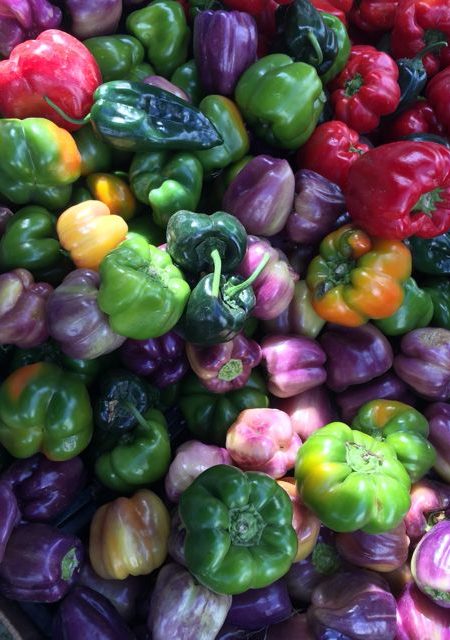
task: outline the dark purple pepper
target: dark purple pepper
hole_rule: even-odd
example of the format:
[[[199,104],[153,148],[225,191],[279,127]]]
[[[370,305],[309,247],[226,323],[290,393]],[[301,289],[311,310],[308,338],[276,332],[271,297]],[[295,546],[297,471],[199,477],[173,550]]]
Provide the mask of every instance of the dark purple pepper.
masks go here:
[[[43,30],[59,28],[62,18],[61,10],[45,0],[0,0],[0,57],[8,57],[15,46],[27,40],[32,39],[39,35]]]
[[[288,617],[292,611],[292,604],[289,597],[286,580],[281,579],[264,588],[256,589],[251,589],[241,594],[233,596],[231,607],[226,618],[226,622],[239,628],[249,630],[256,630],[262,627],[274,624]]]
[[[428,406],[424,412],[424,414],[429,423],[429,433],[428,440],[432,443],[436,450],[437,456],[434,467],[438,474],[448,483],[450,483],[450,403],[436,402]]]
[[[198,14],[194,22],[193,41],[194,58],[199,71],[200,81],[207,94],[218,94],[226,96],[231,96],[238,81],[243,72],[256,60],[258,39],[257,27],[254,18],[247,13],[236,11],[218,11],[206,10]]]
[[[148,378],[150,382],[159,388],[164,388],[181,380],[190,368],[185,352],[185,342],[179,335],[171,331],[158,338],[142,340],[127,339],[119,350],[120,359],[125,367],[134,373]]]
[[[97,0],[94,2],[91,0],[65,0],[66,7],[71,19],[71,27],[70,32],[76,37],[81,40],[96,36],[112,34],[116,32],[122,13],[122,0]]]
[[[10,465],[0,478],[1,482],[7,483],[15,495],[24,519],[28,521],[38,521],[43,522],[50,521],[71,504],[77,494],[85,485],[87,476],[83,462],[78,456],[69,460],[60,462],[48,460],[43,454],[37,454],[29,458],[17,460]]]
[[[423,536],[414,550],[411,560],[411,571],[415,582],[419,589],[441,607],[450,608],[450,520],[442,520],[436,524]]]
[[[0,563],[2,562],[7,544],[14,527],[19,523],[21,516],[15,496],[10,487],[5,482],[0,482],[0,512],[1,516],[0,525]]]
[[[61,599],[66,595],[77,579],[80,572],[84,554],[82,542],[76,537],[63,532],[47,524],[39,523],[27,523],[18,525],[12,532],[5,550],[3,561],[0,565],[0,593],[9,598],[21,601],[40,602],[55,602]]]
[[[143,582],[141,576],[128,576],[125,580],[106,579],[102,578],[95,573],[90,564],[86,562],[81,571],[78,583],[79,585],[93,590],[107,598],[119,613],[124,620],[128,621],[133,619],[135,615],[136,605],[136,601],[142,590]]]

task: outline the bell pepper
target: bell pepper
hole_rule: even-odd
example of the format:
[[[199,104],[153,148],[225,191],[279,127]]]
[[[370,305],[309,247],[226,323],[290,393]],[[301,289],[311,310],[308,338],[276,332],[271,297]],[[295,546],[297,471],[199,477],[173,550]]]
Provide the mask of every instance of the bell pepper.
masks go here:
[[[450,132],[450,111],[447,104],[450,96],[450,75],[449,68],[448,66],[430,80],[426,88],[426,97],[436,116],[438,121],[444,128],[448,135]],[[450,49],[450,45],[446,49]]]
[[[359,133],[368,133],[374,130],[379,125],[381,116],[393,113],[399,104],[401,93],[398,81],[399,72],[395,61],[387,54],[368,45],[356,45],[351,48],[349,60],[343,70],[330,84],[330,99],[334,112],[335,119],[340,120]]]
[[[417,328],[428,326],[433,318],[434,308],[433,300],[427,290],[419,287],[414,279],[410,277],[404,282],[404,296],[402,304],[396,312],[389,317],[379,320],[375,320],[374,323],[384,334],[389,336],[400,335]]]
[[[428,421],[419,411],[404,403],[392,400],[377,399],[364,404],[359,410],[352,422],[352,428],[367,434],[378,441],[386,443],[395,450],[398,459],[404,466],[412,482],[418,481],[430,470],[436,459],[436,451],[432,444],[428,441],[429,429]]]
[[[95,512],[90,525],[89,546],[89,559],[94,570],[101,578],[122,580],[130,575],[147,575],[162,565],[167,555],[167,544],[170,528],[170,516],[162,500],[153,492],[147,489],[142,489],[129,498],[121,497],[103,505]]]
[[[88,48],[99,66],[103,82],[107,82],[111,80],[119,80],[128,78],[131,69],[144,61],[145,51],[141,42],[136,38],[128,34],[114,34],[94,37],[83,40],[84,46]]]
[[[351,225],[345,225],[325,236],[320,245],[320,254],[313,259],[308,267],[306,282],[312,293],[312,304],[318,315],[328,321],[351,327],[355,327],[365,323],[370,318],[386,318],[395,313],[402,303],[404,297],[403,282],[411,275],[411,253],[401,241],[382,238],[371,238],[364,232]]]
[[[145,7],[129,14],[126,20],[126,29],[142,43],[147,49],[147,59],[154,67],[158,74],[167,77],[171,75],[177,67],[186,61],[190,36],[190,30],[187,25],[185,14],[180,4],[174,0],[154,0]]]
[[[294,294],[290,303],[277,317],[264,321],[263,325],[264,329],[267,334],[284,335],[291,334],[304,336],[310,338],[316,338],[325,325],[325,321],[315,312],[312,306],[312,297],[309,289],[304,280],[298,280],[294,286]]]
[[[431,297],[433,308],[433,315],[431,320],[431,324],[438,327],[450,330],[450,282],[448,277],[435,277],[433,278],[428,278],[421,283],[423,290]]]
[[[57,209],[66,205],[70,198],[72,185],[80,176],[81,158],[74,140],[70,133],[59,127],[49,120],[42,118],[28,118],[23,120],[0,118],[0,146],[2,150],[0,161],[0,194],[17,204],[31,203],[52,209]]]
[[[128,493],[152,483],[164,476],[168,469],[171,457],[170,443],[167,424],[163,414],[155,409],[148,409],[143,415],[131,405],[131,411],[137,421],[137,425],[133,429],[118,437],[116,441],[108,451],[103,452],[95,462],[95,473],[102,483],[109,488],[121,494]]]
[[[431,238],[424,239],[419,237],[413,236],[408,239],[407,243],[411,250],[412,254],[414,269],[422,273],[433,275],[450,275],[450,231]]]
[[[428,405],[423,413],[428,420],[430,429],[429,440],[435,446],[437,455],[434,465],[434,469],[444,481],[448,483],[450,479],[450,450],[449,446],[450,432],[450,403],[436,402]]]
[[[387,122],[383,128],[383,140],[387,142],[399,140],[405,136],[412,134],[428,133],[442,135],[444,132],[443,126],[439,123],[433,108],[428,100],[420,98],[410,106],[400,113],[395,115]]]
[[[143,214],[133,218],[128,223],[129,231],[139,235],[146,239],[148,243],[157,246],[161,245],[165,243],[165,234],[162,228],[156,225],[151,216]]]
[[[236,102],[245,120],[254,130],[255,134],[273,146],[289,149],[296,149],[308,140],[312,133],[323,110],[326,99],[320,79],[314,67],[302,62],[296,62],[289,56],[282,54],[271,54],[260,59],[246,70],[239,79],[235,92]],[[283,104],[278,99],[278,95],[283,95]]]
[[[353,430],[342,422],[333,422],[313,433],[299,449],[295,471],[300,498],[320,519],[325,526],[337,532],[355,531],[361,529],[368,533],[381,533],[391,530],[400,523],[410,506],[409,492],[411,484],[409,476],[405,468],[398,459],[394,449],[387,444],[359,431]]]
[[[0,483],[0,505],[2,514],[4,514],[0,531],[0,564],[2,562],[7,544],[13,530],[19,523],[22,517],[17,501],[16,497],[10,486],[2,480]]]
[[[392,30],[394,24],[395,16],[399,0],[359,0],[353,4],[349,14],[349,18],[352,24],[362,31],[369,33],[373,32],[378,33]]]
[[[229,272],[234,271],[244,258],[246,248],[247,236],[245,229],[236,217],[225,212],[219,211],[211,215],[181,210],[175,213],[170,219],[166,230],[167,250],[173,260],[181,269],[198,274],[213,267],[214,263],[211,255],[214,250],[218,251],[221,259],[221,267],[223,272]]]
[[[253,588],[261,588],[270,584],[288,572],[297,551],[297,537],[292,525],[292,508],[289,496],[272,478],[259,472],[243,472],[231,466],[217,465],[201,473],[181,496],[179,504],[179,512],[186,531],[184,548],[187,568],[200,583],[216,592],[226,594],[238,594]]]
[[[152,74],[144,78],[143,82],[150,85],[158,87],[167,91],[186,101],[186,102],[190,102],[189,96],[180,88],[162,76]]]
[[[200,81],[198,69],[194,59],[192,59],[177,67],[171,77],[171,82],[173,83],[185,92],[193,105],[198,105],[204,96],[204,91],[200,83]]]
[[[46,0],[40,0],[40,2],[35,2],[31,0],[18,4],[13,0],[4,0],[2,3],[2,13],[0,17],[0,32],[2,35],[2,40],[0,46],[0,57],[8,58],[15,46],[33,37],[44,30],[58,28],[62,19],[62,10]]]
[[[92,173],[87,176],[86,180],[92,199],[103,202],[109,209],[113,216],[119,216],[126,221],[130,219],[137,213],[139,206],[135,197],[131,190],[127,181],[119,175],[108,173]]]
[[[321,16],[326,26],[334,32],[337,40],[337,53],[331,66],[327,71],[320,76],[323,85],[326,85],[340,73],[344,68],[350,55],[351,48],[351,44],[345,24],[345,22],[339,16],[333,15],[333,12],[325,13],[321,12]]]
[[[190,288],[179,269],[173,264],[169,254],[146,242],[144,238],[136,234],[129,234],[127,238],[105,257],[100,264],[99,270],[101,281],[98,298],[98,304],[101,310],[108,315],[111,328],[116,332],[126,337],[137,339],[156,338],[166,333],[174,327],[182,315],[190,294]]]
[[[123,5],[122,0],[99,0],[94,4],[86,0],[66,0],[65,4],[65,8],[70,17],[70,32],[80,40],[95,36],[100,36],[116,32],[122,13]]]
[[[32,117],[47,118],[67,130],[76,130],[78,126],[65,121],[44,101],[44,96],[57,100],[63,110],[73,118],[83,118],[92,106],[93,93],[101,82],[100,70],[90,51],[75,37],[63,31],[55,29],[47,29],[34,40],[28,40],[14,48],[8,59],[0,62],[0,114],[5,118],[25,118]]]
[[[129,171],[130,186],[137,199],[144,204],[151,206],[153,219],[160,227],[165,228],[172,214],[183,209],[195,211],[200,199],[203,181],[203,168],[201,162],[191,153],[163,151],[158,151],[136,154],[131,163]]]
[[[40,362],[23,367],[11,373],[0,386],[0,442],[14,457],[27,458],[41,450],[51,461],[67,460],[77,455],[86,448],[92,438],[92,410],[87,390],[84,384],[75,377],[51,363]]]
[[[265,0],[223,0],[223,2],[227,8],[234,10],[241,11],[245,12],[251,15],[257,15],[263,12],[265,3]]]
[[[450,230],[450,150],[439,144],[428,142],[400,141],[381,145],[370,150],[356,161],[349,170],[346,194],[348,209],[354,223],[370,234],[393,238],[403,239],[413,235],[423,238],[431,238]],[[381,161],[384,169],[382,176],[376,168]]]

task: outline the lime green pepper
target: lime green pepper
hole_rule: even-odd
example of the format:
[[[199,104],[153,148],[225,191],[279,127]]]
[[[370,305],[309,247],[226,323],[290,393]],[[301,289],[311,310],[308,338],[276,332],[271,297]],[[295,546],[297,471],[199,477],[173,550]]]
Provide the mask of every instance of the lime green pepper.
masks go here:
[[[450,330],[450,280],[448,276],[437,277],[431,277],[423,282],[423,290],[430,295],[433,303],[434,310],[431,323],[432,325]]]
[[[82,42],[91,52],[100,68],[103,82],[119,79],[128,79],[128,75],[133,67],[144,61],[145,51],[141,42],[136,38],[127,34],[114,34],[116,35],[98,36],[86,39]]]
[[[260,59],[246,70],[240,78],[235,91],[236,102],[244,118],[258,136],[273,146],[289,149],[296,149],[307,141],[313,132],[324,107],[326,100],[321,81],[314,67],[301,62],[293,62],[292,58],[283,54],[271,54]]]
[[[322,19],[326,26],[331,29],[335,33],[338,47],[337,54],[330,68],[325,73],[320,76],[323,85],[325,85],[342,71],[346,64],[350,55],[351,43],[345,26],[341,20],[338,17],[328,13],[321,12]]]
[[[402,303],[398,310],[392,315],[386,318],[379,320],[375,320],[374,323],[385,335],[391,336],[404,334],[415,329],[428,326],[432,319],[433,315],[433,302],[429,292],[419,287],[414,279],[410,277],[403,283],[404,293],[404,298]]]
[[[157,74],[169,78],[177,67],[186,61],[190,39],[190,32],[182,5],[174,0],[155,0],[145,7],[131,13],[126,20],[126,27],[147,49],[147,57],[156,70]]]
[[[197,106],[205,95],[201,85],[197,66],[194,59],[191,59],[181,65],[175,70],[170,79],[173,84],[184,90],[186,94],[190,97],[192,103]]]

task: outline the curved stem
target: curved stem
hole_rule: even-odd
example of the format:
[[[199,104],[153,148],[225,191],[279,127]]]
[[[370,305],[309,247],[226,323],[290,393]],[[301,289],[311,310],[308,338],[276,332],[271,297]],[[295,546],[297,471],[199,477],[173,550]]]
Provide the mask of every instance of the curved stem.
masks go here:
[[[317,60],[316,64],[321,65],[323,61],[323,53],[321,48],[315,35],[311,32],[309,32],[308,35],[308,39],[316,55]]]
[[[232,297],[238,293],[252,284],[264,269],[270,258],[270,256],[267,252],[263,257],[253,273],[243,282],[236,285],[232,286],[227,289],[227,296]]]
[[[433,42],[429,44],[416,54],[413,58],[413,60],[415,60],[422,59],[424,55],[425,55],[431,51],[444,46],[448,46],[448,43],[445,41],[439,41],[437,42]]]
[[[122,403],[124,405],[123,406],[127,408],[136,420],[140,425],[146,428],[148,428],[148,424],[145,419],[142,415],[130,401],[126,400]]]
[[[221,275],[222,261],[218,250],[214,249],[211,253],[211,257],[213,261],[214,267],[214,271],[212,287],[212,294],[214,297],[218,297],[220,288],[220,281]]]
[[[42,96],[46,103],[51,107],[64,119],[69,122],[73,124],[79,125],[83,125],[87,123],[91,119],[91,114],[89,113],[82,119],[76,119],[69,116],[57,105],[49,98],[46,96]]]

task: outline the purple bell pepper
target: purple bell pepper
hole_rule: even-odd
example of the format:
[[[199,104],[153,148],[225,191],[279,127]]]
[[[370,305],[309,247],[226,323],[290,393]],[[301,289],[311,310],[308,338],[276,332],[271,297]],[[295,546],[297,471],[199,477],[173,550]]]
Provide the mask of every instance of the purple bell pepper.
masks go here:
[[[185,352],[185,342],[179,335],[171,331],[158,338],[143,340],[127,339],[119,349],[119,356],[124,366],[137,375],[148,378],[150,382],[159,388],[163,388],[176,383],[182,379],[189,369],[189,365]]]
[[[191,101],[188,95],[180,88],[165,78],[161,76],[155,75],[151,75],[143,79],[143,82],[149,85],[158,87],[175,95],[183,100],[189,102]]]
[[[257,301],[252,311],[251,315],[257,318],[266,320],[275,318],[288,307],[294,295],[295,282],[300,278],[291,267],[286,257],[281,250],[273,248],[268,240],[250,235],[247,238],[247,249],[243,260],[235,271],[246,279],[255,271],[265,254],[269,254],[269,260],[261,273],[251,285]]]
[[[61,10],[50,3],[46,0],[0,0],[0,56],[8,58],[13,48],[26,40],[33,39],[45,30],[58,28],[62,19],[62,15]]]
[[[7,544],[13,530],[20,521],[21,519],[21,515],[16,498],[10,487],[4,482],[0,481],[0,513],[2,514],[1,518],[0,533],[0,564],[2,562]]]
[[[303,442],[316,430],[338,419],[337,414],[331,402],[330,393],[325,385],[318,385],[292,397],[280,399],[275,399],[273,406],[283,411],[289,415],[294,430],[300,437]]]
[[[61,284],[54,290],[47,303],[48,322],[50,335],[57,341],[63,352],[71,358],[82,359],[94,359],[104,354],[114,351],[124,342],[126,338],[117,334],[111,330],[107,315],[102,312],[97,303],[98,291],[100,283],[100,276],[96,271],[85,269],[75,269],[66,276]]]
[[[10,218],[14,215],[12,211],[7,207],[0,205],[0,237],[4,234],[6,227],[7,224]],[[1,23],[1,17],[0,19],[0,25]],[[0,38],[1,40],[1,35]]]
[[[411,504],[404,520],[406,527],[407,534],[411,541],[412,545],[416,544],[430,528],[430,520],[432,521],[434,514],[441,515],[447,513],[450,515],[450,485],[423,478],[412,486],[411,491]]]
[[[327,386],[335,392],[345,391],[349,386],[366,383],[385,373],[391,368],[393,360],[393,352],[389,340],[373,325],[369,323],[356,327],[349,327],[333,324],[329,324],[323,334],[319,337],[319,341],[327,356]]]
[[[37,346],[43,343],[48,337],[46,306],[47,300],[53,290],[51,285],[43,282],[35,283],[33,275],[26,269],[19,268],[0,275],[0,344],[12,344],[22,348],[28,348]]]
[[[264,634],[261,640],[315,640],[315,637],[312,632],[305,613],[296,613],[282,622],[270,626]]]
[[[450,640],[450,609],[439,606],[421,592],[415,584],[408,584],[400,595],[397,600],[397,631],[396,640]]]
[[[430,400],[445,401],[450,399],[450,330],[439,328],[428,327],[414,330],[403,336],[400,346],[402,352],[394,358],[394,368],[397,374],[401,378],[420,395]]]
[[[293,209],[287,220],[286,227],[286,233],[293,242],[308,245],[313,245],[318,243],[335,228],[336,222],[340,215],[346,211],[345,199],[340,187],[314,171],[304,169],[299,171],[295,175],[295,193]]]
[[[196,18],[194,22],[193,39],[194,60],[198,68],[200,81],[207,94],[219,94],[225,96],[231,96],[242,73],[257,59],[258,32],[254,18],[247,13],[236,11],[223,11],[203,10]]]
[[[286,580],[282,578],[263,588],[257,589],[251,589],[241,594],[233,596],[231,607],[226,618],[226,622],[241,629],[250,630],[256,630],[262,627],[274,624],[281,621],[289,616],[292,611],[292,604],[289,597]]]
[[[135,640],[135,636],[115,608],[107,598],[92,589],[82,586],[76,586],[66,597],[60,605],[53,622],[52,635],[52,640]]]
[[[80,572],[84,554],[83,545],[77,537],[63,532],[47,524],[39,523],[27,523],[18,525],[11,533],[0,568],[0,593],[9,598],[21,601],[40,602],[48,603],[58,601],[66,595],[77,579]]]
[[[287,160],[276,158],[266,155],[258,155],[250,160],[233,179],[225,192],[222,203],[223,209],[238,218],[245,228],[247,233],[259,236],[273,236],[282,230],[292,209],[294,198],[295,181],[293,172]]]
[[[24,520],[44,522],[50,521],[71,504],[77,494],[86,484],[87,476],[84,464],[79,456],[69,460],[60,462],[48,460],[43,454],[37,454],[29,458],[18,460],[12,463],[2,475],[0,481],[7,484],[14,493],[23,516]]]
[[[96,36],[112,34],[116,32],[122,13],[122,0],[89,0],[65,0],[65,5],[71,19],[71,34],[81,40]]]
[[[396,633],[396,601],[389,589],[388,583],[377,573],[369,571],[356,569],[337,573],[321,582],[314,590],[312,596],[312,603],[307,612],[308,620],[317,640],[326,640],[332,638],[344,638],[350,640],[394,640]]]
[[[437,402],[429,405],[423,412],[429,423],[429,433],[428,440],[432,443],[436,450],[437,455],[434,467],[435,471],[448,483],[450,483],[450,403]]]
[[[443,520],[434,525],[421,539],[415,548],[411,560],[411,571],[415,582],[419,589],[441,607],[450,608],[450,520]]]

